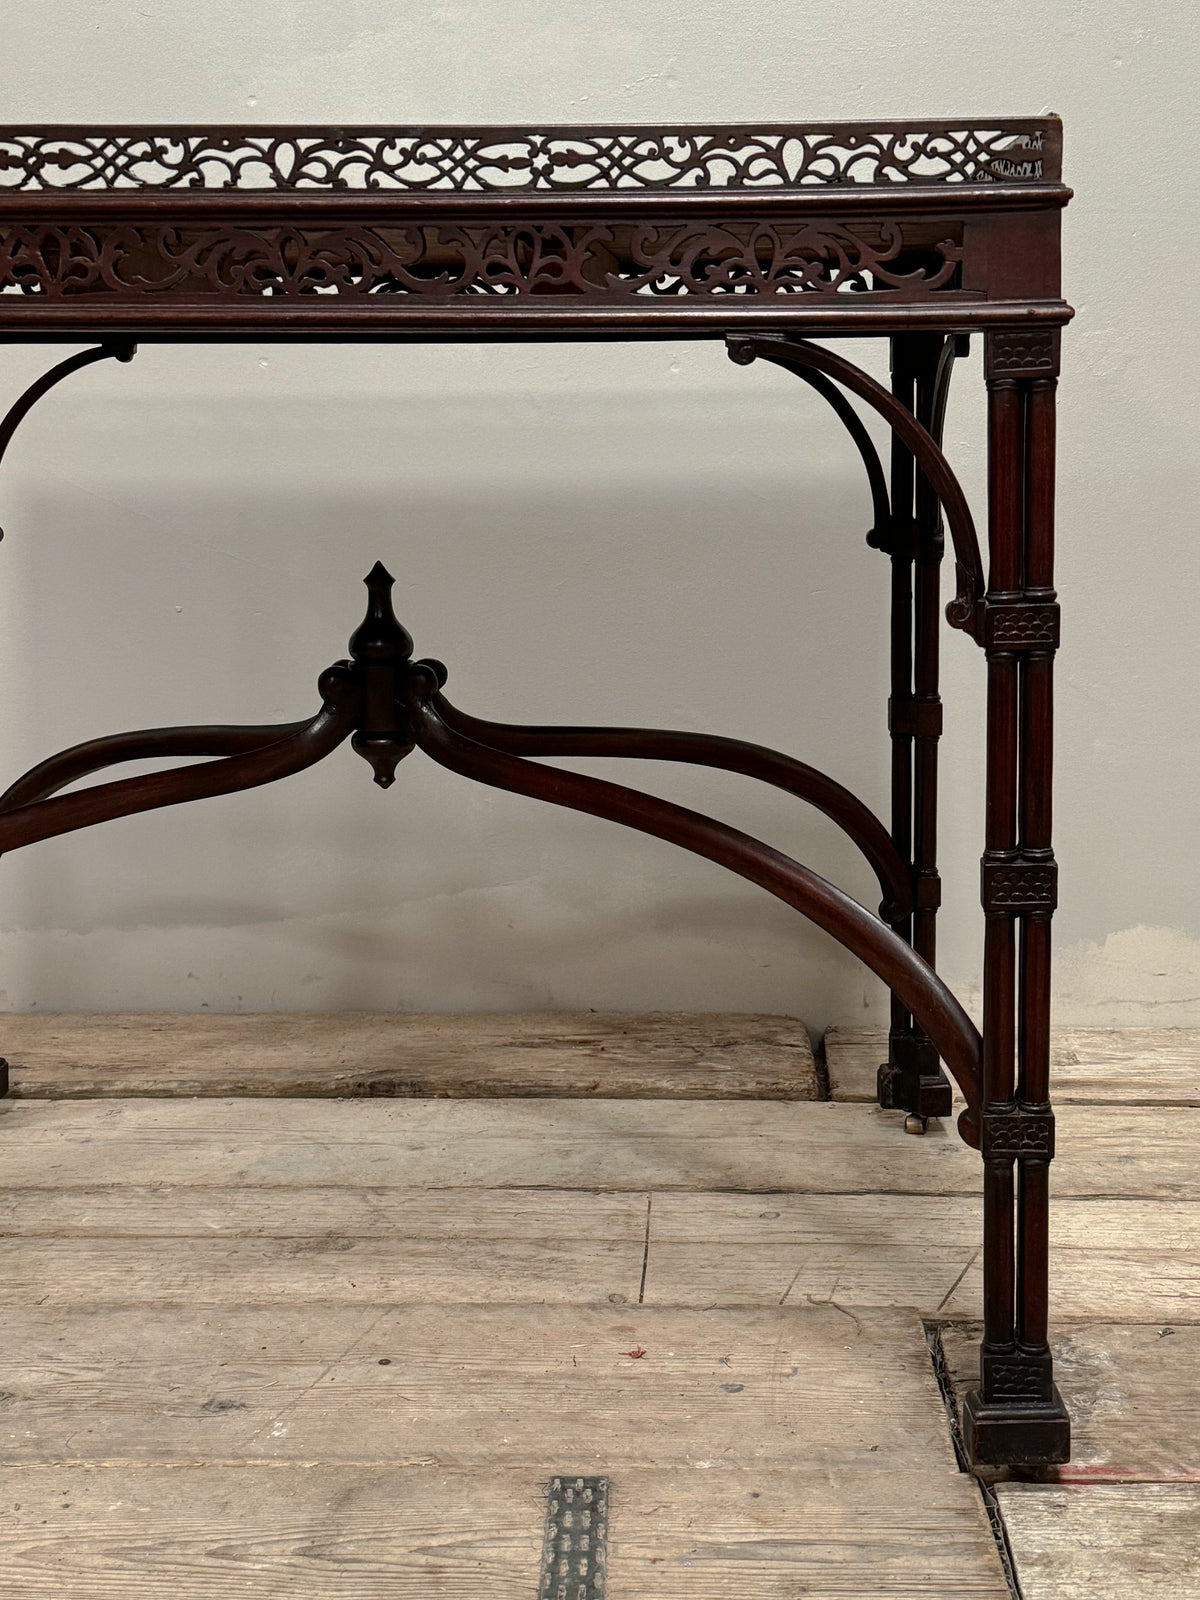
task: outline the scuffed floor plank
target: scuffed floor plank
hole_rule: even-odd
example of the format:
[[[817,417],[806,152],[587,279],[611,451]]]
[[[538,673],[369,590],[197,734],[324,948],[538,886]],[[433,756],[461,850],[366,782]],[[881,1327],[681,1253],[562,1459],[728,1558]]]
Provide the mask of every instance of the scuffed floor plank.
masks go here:
[[[923,1195],[653,1195],[646,1301],[663,1304],[799,1303],[830,1299],[845,1305],[912,1305],[931,1318],[974,1318],[982,1315],[981,1202],[976,1198]],[[1056,1199],[1052,1212],[1051,1308],[1055,1322],[1080,1318],[1172,1321],[1200,1319],[1200,1203],[1138,1200]]]
[[[0,1147],[8,1183],[21,1187],[70,1187],[117,1183],[311,1187],[327,1185],[717,1190],[978,1195],[980,1157],[940,1123],[921,1139],[905,1137],[895,1114],[856,1104],[522,1099],[491,1100],[118,1100],[0,1102]],[[1168,1118],[1148,1107],[1064,1107],[1054,1172],[1055,1199],[1091,1195],[1200,1201],[1200,1110],[1177,1108]]]
[[[174,1304],[304,1305],[329,1302],[377,1304],[387,1300],[448,1304],[496,1302],[627,1302],[638,1298],[644,1255],[643,1237],[616,1243],[598,1239],[449,1239],[356,1240],[337,1237],[327,1239],[179,1240],[0,1240],[0,1306],[121,1303]]]
[[[348,1185],[291,1189],[224,1187],[174,1187],[118,1184],[100,1188],[0,1188],[0,1235],[14,1235],[28,1241],[41,1238],[247,1238],[341,1240],[374,1239],[431,1239],[528,1240],[589,1237],[608,1242],[644,1240],[647,1196],[634,1192],[604,1194],[582,1190],[452,1189],[413,1189]]]
[[[757,1212],[731,1225],[728,1208],[749,1197],[698,1195],[689,1210],[678,1194],[594,1196],[582,1191],[548,1193],[544,1217],[504,1208],[516,1191],[443,1190],[435,1210],[423,1192],[377,1190],[374,1204],[347,1189],[284,1191],[295,1207],[289,1217],[273,1190],[232,1191],[178,1190],[130,1199],[122,1191],[90,1192],[74,1211],[57,1195],[44,1231],[0,1238],[0,1305],[145,1302],[191,1304],[220,1300],[245,1304],[367,1303],[389,1298],[443,1302],[625,1302],[688,1306],[790,1304],[832,1300],[847,1306],[913,1306],[928,1317],[976,1318],[982,1305],[978,1201],[932,1196],[753,1196]],[[1057,1207],[1051,1305],[1056,1324],[1071,1318],[1187,1321],[1200,1316],[1200,1206],[1156,1206],[1151,1202],[1063,1201]],[[1188,1230],[1156,1229],[1156,1212],[1191,1211]],[[13,1210],[36,1210],[38,1192],[24,1191],[0,1227],[11,1234]],[[262,1196],[279,1234],[248,1204]],[[626,1202],[625,1214],[601,1203],[614,1197]],[[1063,1235],[1091,1242],[1066,1246]],[[773,1221],[787,1211],[788,1227]]]
[[[1151,1224],[1145,1231],[1131,1230],[1124,1247],[1100,1242],[1077,1249],[1057,1242],[1053,1249],[1050,1295],[1051,1316],[1055,1324],[1074,1318],[1160,1323],[1200,1319],[1200,1255],[1194,1245],[1172,1248],[1157,1247],[1153,1241],[1153,1214],[1130,1219]],[[981,1256],[977,1257],[938,1311],[941,1317],[958,1319],[982,1317],[983,1272]],[[1071,1202],[1060,1202],[1060,1212]]]
[[[905,1138],[898,1118],[862,1104],[696,1103],[707,1092],[788,1099],[788,1074],[804,1050],[787,1019],[702,1019],[709,1043],[667,1019],[473,1018],[474,1046],[411,1030],[398,1057],[394,1018],[363,1018],[346,1054],[345,1019],[124,1019],[111,1054],[70,1050],[104,1019],[32,1019],[60,1060],[28,1063],[30,1098],[0,1107],[0,1449],[0,1596],[111,1600],[232,1593],[303,1600],[505,1600],[535,1596],[546,1478],[557,1472],[606,1473],[615,1483],[610,1575],[623,1600],[725,1600],[1006,1594],[974,1485],[956,1471],[917,1315],[973,1320],[981,1299],[979,1160],[944,1124],[922,1139]],[[1026,1600],[1181,1600],[1200,1592],[1192,1553],[1200,1536],[1200,1118],[1194,1045],[1177,1030],[1062,1030],[1056,1037],[1061,1153],[1054,1167],[1052,1306],[1057,1376],[1074,1419],[1074,1459],[1055,1482],[997,1484]],[[944,1342],[960,1390],[973,1382],[977,1329],[951,1326]],[[235,1031],[249,1020],[264,1053],[250,1066]],[[205,1100],[121,1098],[127,1094],[227,1091]],[[510,1097],[471,1102],[486,1072]]]
[[[537,1596],[545,1472],[530,1468],[501,1472],[319,1466],[260,1469],[237,1467],[3,1469],[0,1478],[0,1598],[22,1600],[44,1594],[62,1600],[202,1600],[233,1593],[255,1600],[532,1600]],[[756,1467],[655,1471],[624,1469],[611,1478],[608,1591],[613,1600],[791,1600],[809,1594],[829,1600],[1007,1600],[995,1551],[970,1481],[944,1467],[922,1475],[880,1467],[831,1472]]]
[[[739,1305],[831,1303],[847,1307],[912,1307],[930,1316],[949,1298],[972,1259],[974,1250],[926,1249],[898,1246],[882,1259],[873,1249],[833,1244],[802,1247],[766,1247],[745,1251],[737,1246],[658,1245],[651,1248],[645,1286],[645,1303],[667,1305]]]
[[[13,1093],[19,1097],[55,1098],[134,1095],[484,1097],[523,1095],[815,1100],[819,1094],[811,1045],[803,1023],[790,1018],[744,1014],[613,1014],[588,1012],[533,1014],[11,1014],[4,1018],[3,1051],[13,1068]]]
[[[360,1186],[632,1189],[663,1188],[863,1192],[883,1187],[912,1192],[978,1192],[980,1158],[947,1130],[908,1140],[889,1115],[862,1106],[736,1102],[509,1100],[133,1100],[0,1102],[0,1148],[7,1182],[15,1186],[62,1188],[116,1183],[263,1187]]]
[[[1200,1484],[1116,1484],[1081,1487],[1011,1483],[996,1486],[1024,1600],[1193,1600],[1200,1592]]]
[[[919,1321],[913,1313],[789,1308],[705,1312],[646,1307],[472,1306],[332,1306],[249,1308],[216,1305],[190,1308],[10,1308],[0,1318],[1,1449],[8,1461],[342,1461],[499,1468],[520,1463],[604,1473],[625,1466],[769,1464],[818,1468],[909,1463],[930,1470],[954,1466],[945,1419]]]
[[[689,1306],[792,1303],[831,1299],[848,1306],[914,1306],[926,1316],[974,1318],[981,1310],[980,1203],[974,1198],[915,1195],[592,1194],[584,1191],[132,1188],[75,1191],[21,1190],[0,1199],[0,1304],[229,1301],[250,1304],[375,1301],[385,1298],[483,1302],[636,1300],[650,1222],[644,1291],[648,1304]],[[1055,1206],[1052,1308],[1056,1319],[1194,1320],[1200,1312],[1200,1204],[1065,1199]]]
[[[1100,1104],[1200,1106],[1200,1028],[1055,1028],[1051,1041],[1051,1094],[1056,1104]],[[869,1102],[876,1100],[876,1068],[887,1056],[887,1030],[835,1027],[827,1031],[824,1042],[831,1094],[835,1100]]]

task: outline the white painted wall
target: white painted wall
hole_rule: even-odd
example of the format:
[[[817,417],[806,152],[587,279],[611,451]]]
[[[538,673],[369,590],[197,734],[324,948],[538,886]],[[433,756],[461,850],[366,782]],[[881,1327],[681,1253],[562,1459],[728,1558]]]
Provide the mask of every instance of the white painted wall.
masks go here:
[[[58,746],[128,725],[299,717],[315,707],[314,681],[360,616],[362,576],[378,555],[398,574],[398,606],[422,651],[446,658],[460,705],[499,718],[639,721],[731,732],[794,750],[885,805],[886,560],[862,544],[870,512],[855,460],[817,400],[773,368],[734,369],[715,344],[640,348],[144,349],[132,367],[100,366],[64,385],[27,423],[0,476],[0,657],[4,771],[14,774]],[[0,120],[526,121],[787,119],[1060,112],[1067,122],[1067,291],[1080,313],[1066,337],[1061,419],[1061,589],[1067,613],[1059,698],[1059,1020],[1200,1022],[1200,664],[1197,647],[1197,318],[1186,313],[1199,257],[1197,14],[1192,0],[1025,0],[932,7],[777,0],[413,5],[64,0],[52,9],[9,8],[0,49]],[[881,989],[854,961],[764,895],[662,845],[469,785],[414,757],[386,795],[348,751],[285,785],[44,843],[3,864],[0,1003],[16,1008],[745,1008],[799,1012],[815,1025],[883,1015]],[[962,635],[947,634],[943,968],[969,1000],[978,994],[982,658]],[[653,770],[659,788],[766,836],[869,899],[870,877],[821,820],[733,778]],[[982,387],[978,352],[957,379],[948,450],[980,504]],[[47,362],[46,350],[2,351],[3,404]]]

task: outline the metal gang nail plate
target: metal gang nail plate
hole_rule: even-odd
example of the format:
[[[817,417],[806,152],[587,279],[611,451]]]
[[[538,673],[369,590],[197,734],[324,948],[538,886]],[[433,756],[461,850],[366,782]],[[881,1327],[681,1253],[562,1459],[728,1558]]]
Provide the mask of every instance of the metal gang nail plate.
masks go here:
[[[548,1488],[539,1600],[603,1600],[606,1592],[606,1551],[609,1484],[608,1478],[562,1476],[551,1479]]]

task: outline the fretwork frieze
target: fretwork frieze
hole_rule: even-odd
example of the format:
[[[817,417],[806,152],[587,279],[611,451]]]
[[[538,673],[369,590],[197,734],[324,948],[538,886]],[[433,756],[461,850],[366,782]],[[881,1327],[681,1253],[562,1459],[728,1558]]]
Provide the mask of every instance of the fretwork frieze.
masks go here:
[[[120,128],[16,128],[0,131],[0,190],[157,189],[397,190],[410,193],[774,188],[882,184],[1010,184],[1059,178],[1058,125],[1016,120],[982,127],[950,123],[758,128],[615,128],[357,129]]]
[[[742,296],[746,297],[870,295],[910,299],[954,289],[961,250],[953,238],[920,248],[907,248],[903,226],[895,221],[874,224],[729,222],[726,226],[683,220],[656,224],[630,222],[416,223],[323,227],[100,223],[65,226],[0,226],[0,293],[50,297],[117,296],[414,296],[441,301],[469,295],[625,298]]]

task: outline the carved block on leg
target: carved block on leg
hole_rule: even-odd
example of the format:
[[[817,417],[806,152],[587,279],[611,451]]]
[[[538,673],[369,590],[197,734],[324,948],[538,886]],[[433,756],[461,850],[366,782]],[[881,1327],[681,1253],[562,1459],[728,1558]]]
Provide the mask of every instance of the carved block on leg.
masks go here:
[[[991,1350],[985,1346],[981,1353],[980,1368],[981,1373],[980,1392],[989,1402],[1004,1403],[1019,1401],[1043,1404],[1051,1401],[1054,1392],[1052,1358],[1049,1349],[1030,1350],[1019,1345],[1011,1349]]]
[[[892,1032],[889,1044],[889,1061],[880,1066],[877,1076],[877,1099],[881,1108],[902,1111],[923,1118],[950,1116],[952,1108],[952,1088],[942,1069],[936,1047],[928,1040],[903,1033]]]

